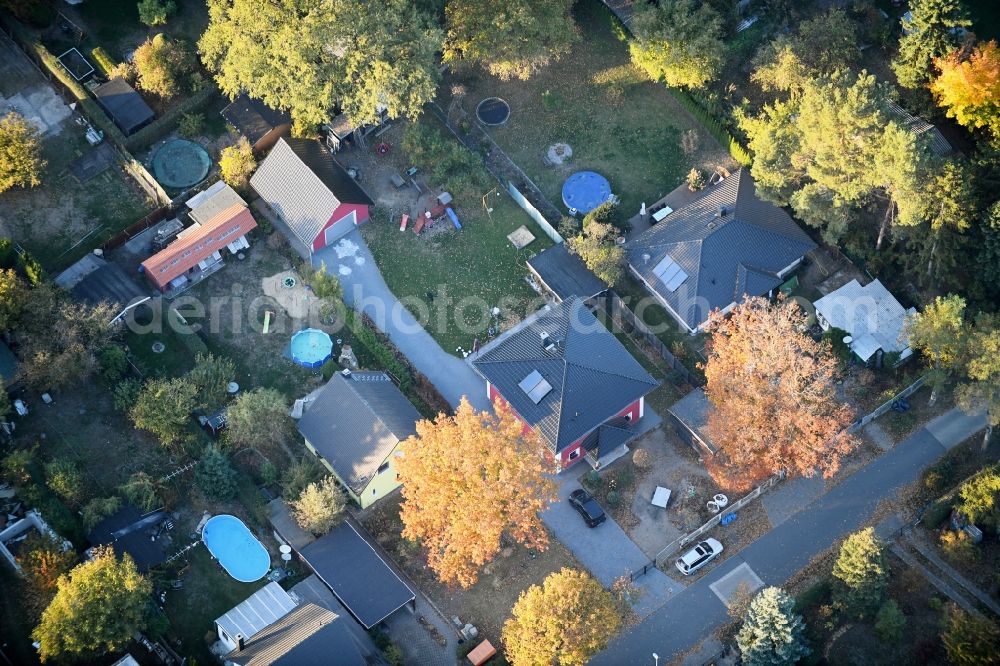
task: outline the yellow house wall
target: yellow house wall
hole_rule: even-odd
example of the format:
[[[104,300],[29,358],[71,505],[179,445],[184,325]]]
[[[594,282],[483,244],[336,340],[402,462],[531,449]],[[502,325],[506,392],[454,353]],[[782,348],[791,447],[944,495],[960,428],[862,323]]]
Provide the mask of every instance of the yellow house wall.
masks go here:
[[[361,493],[357,494],[349,488],[342,477],[336,472],[328,461],[322,457],[308,440],[304,440],[306,447],[340,483],[347,491],[348,495],[363,509],[373,504],[390,493],[401,485],[397,480],[394,462],[398,449],[398,445],[388,457],[389,465],[381,474],[376,474]]]

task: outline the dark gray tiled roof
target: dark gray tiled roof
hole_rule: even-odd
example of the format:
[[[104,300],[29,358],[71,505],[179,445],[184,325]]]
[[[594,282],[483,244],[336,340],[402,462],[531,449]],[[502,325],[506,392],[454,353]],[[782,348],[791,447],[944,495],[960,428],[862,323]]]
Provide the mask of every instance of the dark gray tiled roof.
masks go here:
[[[699,198],[673,213],[625,245],[628,262],[692,329],[703,323],[711,311],[739,301],[746,295],[761,295],[782,283],[777,273],[817,247],[783,209],[757,198],[753,179],[744,169],[717,185],[708,187]],[[653,273],[654,268],[667,255],[689,276],[674,292],[670,292]]]
[[[329,587],[344,606],[366,629],[370,629],[415,598],[412,591],[349,522],[342,522],[327,535],[308,545],[300,551],[301,556],[322,581]]]
[[[539,430],[543,438],[556,453],[586,435],[623,409],[658,386],[658,382],[636,361],[619,341],[602,325],[579,299],[572,297],[557,305],[547,306],[483,348],[472,362],[475,369],[494,386],[522,419]],[[518,386],[532,371],[537,371],[553,388],[537,404]],[[563,341],[553,351],[545,351],[541,341],[543,331],[554,341]]]
[[[399,442],[416,433],[415,424],[422,417],[384,372],[352,372],[349,377],[339,373],[335,374],[308,408],[299,422],[299,431],[333,467],[344,482],[357,493],[362,492],[369,481]]]
[[[916,135],[927,135],[931,151],[940,156],[947,156],[955,150],[936,126],[919,117],[912,114],[894,102],[888,102],[888,108],[891,119],[895,120],[906,129]]]
[[[108,112],[125,135],[129,135],[154,118],[154,113],[139,93],[122,78],[117,77],[101,85],[94,90],[94,94],[98,101]]]
[[[296,608],[279,620],[254,635],[246,642],[243,650],[236,650],[226,656],[226,662],[244,666],[297,666],[307,664],[334,664],[349,666],[363,666],[366,662],[342,618],[330,611],[310,602]]]
[[[252,98],[243,93],[220,112],[227,122],[234,126],[240,134],[247,138],[250,144],[254,145],[268,133],[277,127],[291,123],[291,116],[286,112],[275,110],[266,105],[263,101]]]
[[[689,430],[695,434],[713,451],[717,450],[714,444],[708,436],[706,429],[708,414],[711,405],[703,389],[697,388],[690,392],[670,407],[669,412]]]
[[[586,267],[580,258],[570,253],[563,243],[559,243],[530,258],[527,262],[529,266],[555,295],[561,300],[574,296],[585,299],[590,298],[606,290],[608,286]]]

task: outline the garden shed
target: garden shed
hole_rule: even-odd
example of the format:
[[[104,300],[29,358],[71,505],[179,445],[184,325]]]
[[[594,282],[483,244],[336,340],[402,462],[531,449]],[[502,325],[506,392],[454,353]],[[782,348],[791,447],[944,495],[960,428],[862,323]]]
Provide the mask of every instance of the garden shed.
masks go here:
[[[94,95],[101,106],[105,109],[122,132],[127,136],[133,134],[153,120],[155,114],[137,91],[122,78],[115,78],[99,86],[94,91]]]
[[[703,389],[698,388],[693,390],[669,408],[669,418],[675,431],[682,440],[693,448],[700,454],[706,453],[713,456],[718,450],[706,432],[707,416],[711,405]]]
[[[545,289],[559,301],[572,297],[587,300],[607,290],[609,286],[588,269],[579,257],[569,252],[563,243],[559,243],[535,255],[527,261],[529,270]]]
[[[271,582],[215,620],[218,638],[228,652],[237,649],[241,638],[246,641],[285,616],[295,608],[296,604],[290,595],[276,582]]]

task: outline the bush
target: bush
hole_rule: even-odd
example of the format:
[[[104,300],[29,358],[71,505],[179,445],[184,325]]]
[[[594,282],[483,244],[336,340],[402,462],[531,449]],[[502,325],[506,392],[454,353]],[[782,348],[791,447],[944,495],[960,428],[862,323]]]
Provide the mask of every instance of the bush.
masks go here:
[[[268,460],[265,460],[260,467],[259,472],[261,483],[266,486],[274,484],[279,479],[279,473],[275,465]]]
[[[318,536],[328,533],[342,518],[346,502],[344,494],[332,476],[328,476],[318,482],[310,483],[290,505],[292,515],[298,525],[304,530]]]
[[[102,47],[96,47],[91,52],[92,58],[98,71],[102,74],[104,78],[108,79],[115,78],[112,74],[116,67],[116,64]]]
[[[596,489],[600,487],[602,483],[602,479],[597,470],[591,469],[586,472],[583,477],[583,484],[592,489]]]
[[[692,168],[687,175],[686,180],[689,190],[693,192],[701,189],[705,187],[705,179],[701,171],[696,168]]]
[[[308,485],[322,479],[327,473],[320,463],[311,457],[304,457],[286,469],[281,479],[281,488],[283,497],[287,500],[298,497]]]
[[[0,464],[0,477],[4,482],[16,485],[24,485],[32,480],[31,469],[34,459],[34,451],[31,449],[18,449],[5,456]]]
[[[112,395],[115,408],[120,411],[127,412],[134,406],[142,389],[142,385],[139,379],[133,378],[129,378],[119,381],[112,390]]]
[[[159,25],[165,24],[170,16],[175,13],[177,9],[176,4],[173,0],[140,0],[137,5],[138,12],[140,21],[146,25],[152,27]]]
[[[87,503],[83,508],[81,512],[84,528],[89,531],[104,519],[110,516],[119,510],[122,505],[122,500],[115,496],[104,498],[96,498]]]
[[[397,358],[395,351],[385,344],[363,315],[359,317],[353,309],[347,308],[344,313],[345,323],[352,334],[355,343],[364,347],[373,357],[377,366],[394,376],[398,382],[400,390],[405,392],[413,386],[413,377],[408,367]]]
[[[923,512],[921,520],[924,526],[930,529],[935,529],[941,525],[949,516],[952,510],[951,501],[947,499],[943,499],[935,502]]]
[[[713,116],[697,101],[686,91],[673,87],[668,87],[668,89],[683,107],[689,111],[709,132],[722,146],[727,146],[731,155],[736,162],[745,167],[751,166],[752,159],[749,153],[718,118]]]
[[[811,586],[796,596],[795,612],[802,613],[811,608],[819,606],[825,603],[830,598],[831,592],[831,585],[829,580],[824,579]]]
[[[891,643],[898,643],[902,637],[903,631],[906,624],[906,617],[900,610],[896,602],[890,599],[881,606],[876,616],[875,626],[875,630],[879,638],[883,641]]]
[[[978,551],[970,536],[963,530],[946,530],[941,533],[939,539],[942,550],[946,558],[955,564],[962,565],[969,565],[975,562],[978,557]]]
[[[395,644],[389,644],[383,651],[383,656],[390,666],[404,666],[405,660],[401,648]]]
[[[257,166],[251,145],[245,137],[241,137],[237,144],[222,149],[219,160],[220,174],[221,178],[234,189],[245,190],[248,186],[250,178]],[[270,226],[270,220],[266,221]]]
[[[582,222],[583,229],[586,230],[592,223],[596,222],[611,225],[620,231],[627,228],[627,223],[620,211],[618,204],[609,201],[602,204],[585,215]]]
[[[652,467],[654,461],[652,455],[648,449],[640,448],[634,451],[632,460],[635,466],[640,469],[648,469]]]
[[[59,459],[45,464],[45,477],[48,488],[69,504],[76,505],[81,501],[83,493],[83,477],[76,465],[71,460]]]
[[[843,341],[845,336],[850,334],[846,331],[836,327],[831,327],[822,334],[822,340],[829,342],[834,353],[844,365],[851,361],[852,353],[848,344]]]
[[[424,119],[407,125],[401,147],[413,163],[428,171],[431,180],[443,184],[454,194],[464,191],[468,194],[471,191],[480,189],[488,183],[481,158],[428,120]]]
[[[178,130],[181,135],[187,138],[192,139],[201,135],[203,131],[205,123],[205,119],[204,114],[195,112],[182,114],[178,124]]]
[[[129,503],[141,509],[145,512],[149,512],[164,507],[164,501],[160,495],[158,482],[144,472],[137,472],[131,476],[127,482],[118,489]]]
[[[613,490],[608,492],[606,496],[606,500],[610,508],[616,508],[620,506],[621,502],[621,498],[619,492]]]
[[[98,355],[98,360],[101,377],[109,383],[118,382],[124,375],[128,366],[128,360],[124,349],[116,345],[109,345],[101,350]]]

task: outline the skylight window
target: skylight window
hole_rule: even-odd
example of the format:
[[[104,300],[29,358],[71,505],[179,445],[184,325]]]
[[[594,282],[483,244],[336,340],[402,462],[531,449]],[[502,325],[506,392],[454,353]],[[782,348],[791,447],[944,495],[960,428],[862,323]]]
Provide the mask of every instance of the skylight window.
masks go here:
[[[537,370],[533,371],[519,383],[519,387],[532,401],[536,405],[552,390],[552,386],[545,380]]]
[[[662,281],[668,291],[673,292],[687,279],[688,275],[668,254],[654,267],[653,274]]]

